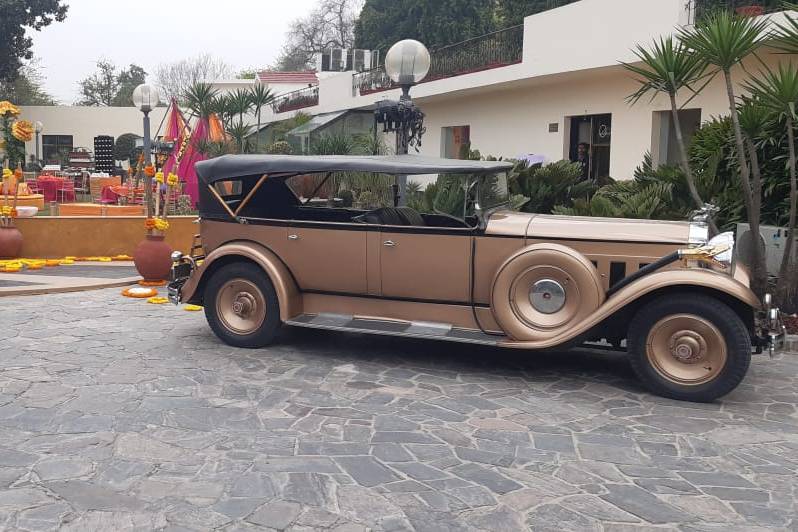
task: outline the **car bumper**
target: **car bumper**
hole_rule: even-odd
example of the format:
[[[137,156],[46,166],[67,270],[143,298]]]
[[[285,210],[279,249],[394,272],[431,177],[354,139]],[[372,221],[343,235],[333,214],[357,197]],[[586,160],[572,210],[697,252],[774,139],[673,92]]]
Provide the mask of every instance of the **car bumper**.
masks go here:
[[[170,281],[167,287],[167,295],[170,302],[178,306],[182,301],[182,288],[193,272],[195,268],[195,263],[185,260],[174,262],[170,274]]]
[[[786,343],[787,333],[782,314],[779,308],[771,306],[771,298],[769,294],[764,297],[763,309],[757,313],[756,321],[757,339],[756,337],[757,345],[760,349],[767,349],[771,357],[778,353],[785,351]]]

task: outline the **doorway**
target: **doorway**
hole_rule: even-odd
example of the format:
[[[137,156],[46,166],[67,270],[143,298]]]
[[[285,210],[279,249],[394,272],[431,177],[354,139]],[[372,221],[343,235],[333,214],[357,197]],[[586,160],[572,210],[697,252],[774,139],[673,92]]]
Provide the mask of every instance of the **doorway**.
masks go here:
[[[579,145],[586,145],[588,157],[585,177],[593,181],[599,181],[610,176],[610,158],[612,131],[612,114],[596,114],[570,117],[570,131],[569,160],[576,162],[579,158]]]

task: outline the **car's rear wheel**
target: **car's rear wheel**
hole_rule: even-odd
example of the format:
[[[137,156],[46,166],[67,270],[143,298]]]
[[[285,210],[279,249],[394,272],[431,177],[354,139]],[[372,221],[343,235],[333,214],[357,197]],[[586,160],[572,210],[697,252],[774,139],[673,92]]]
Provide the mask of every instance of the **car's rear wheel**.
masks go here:
[[[207,320],[214,333],[227,344],[237,347],[256,348],[270,344],[274,339],[280,326],[279,303],[273,286],[264,271],[254,264],[241,262],[227,265],[214,272],[206,285],[204,293],[204,307]]]
[[[693,294],[674,294],[648,303],[636,315],[630,324],[627,342],[631,365],[642,382],[655,393],[675,399],[699,402],[710,402],[730,392],[742,381],[750,365],[751,353],[750,335],[740,317],[723,302],[709,296]]]

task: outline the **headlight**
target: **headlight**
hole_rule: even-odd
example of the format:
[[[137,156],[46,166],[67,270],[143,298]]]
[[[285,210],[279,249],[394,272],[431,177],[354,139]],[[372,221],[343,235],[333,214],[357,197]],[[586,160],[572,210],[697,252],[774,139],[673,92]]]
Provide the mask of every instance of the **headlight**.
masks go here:
[[[735,241],[733,232],[725,232],[715,236],[707,242],[707,246],[727,249],[713,256],[715,260],[723,264],[727,267],[731,267],[733,262]]]
[[[709,230],[707,222],[694,221],[689,224],[688,239],[688,244],[695,246],[702,246],[708,243],[709,235]]]

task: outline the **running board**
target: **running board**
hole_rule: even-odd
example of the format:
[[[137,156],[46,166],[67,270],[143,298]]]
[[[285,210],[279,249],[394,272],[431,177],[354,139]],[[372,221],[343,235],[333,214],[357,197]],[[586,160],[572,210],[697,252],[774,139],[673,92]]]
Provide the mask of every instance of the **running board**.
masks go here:
[[[480,331],[458,328],[446,323],[413,321],[414,322],[381,320],[373,319],[359,318],[348,315],[328,313],[303,314],[286,321],[285,324],[294,326],[338,331],[438,340],[485,345],[498,345],[500,341],[507,340],[504,336],[489,335]]]

